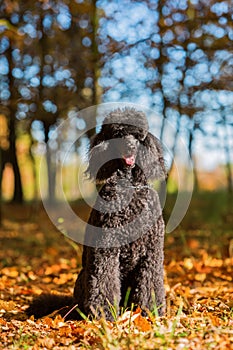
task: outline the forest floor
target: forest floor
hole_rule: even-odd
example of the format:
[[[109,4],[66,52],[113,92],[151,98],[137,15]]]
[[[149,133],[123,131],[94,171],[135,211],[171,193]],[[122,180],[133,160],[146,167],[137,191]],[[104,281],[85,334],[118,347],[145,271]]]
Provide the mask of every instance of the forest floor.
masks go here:
[[[161,318],[155,316],[143,317],[139,308],[135,311],[126,310],[114,323],[103,320],[64,321],[61,317],[52,315],[36,321],[32,316],[29,320],[25,314],[25,310],[33,297],[43,292],[71,293],[78,273],[81,267],[81,247],[70,242],[54,228],[40,205],[28,205],[20,206],[5,204],[2,209],[2,225],[0,232],[0,349],[133,349],[233,349],[233,221],[232,206],[222,205],[223,198],[218,194],[208,195],[204,194],[194,198],[187,214],[182,223],[173,233],[166,235],[165,250],[165,278],[167,298],[167,315]],[[84,209],[78,206],[77,210],[81,212]]]

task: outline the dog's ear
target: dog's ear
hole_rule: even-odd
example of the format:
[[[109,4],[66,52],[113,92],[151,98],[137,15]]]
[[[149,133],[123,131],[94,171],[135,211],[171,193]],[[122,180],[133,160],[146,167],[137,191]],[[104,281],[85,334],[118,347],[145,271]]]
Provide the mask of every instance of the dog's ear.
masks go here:
[[[117,158],[117,154],[116,149],[114,146],[114,140],[105,140],[105,136],[102,130],[99,134],[95,135],[95,137],[91,140],[89,154],[89,164],[86,172],[89,173],[90,177],[94,179],[97,183],[105,181],[107,179],[118,169],[119,165]]]
[[[147,179],[166,180],[167,174],[165,167],[162,148],[160,142],[155,136],[148,132],[146,137],[143,142],[140,143],[138,154],[136,162],[139,168],[138,171],[141,172],[142,170]]]

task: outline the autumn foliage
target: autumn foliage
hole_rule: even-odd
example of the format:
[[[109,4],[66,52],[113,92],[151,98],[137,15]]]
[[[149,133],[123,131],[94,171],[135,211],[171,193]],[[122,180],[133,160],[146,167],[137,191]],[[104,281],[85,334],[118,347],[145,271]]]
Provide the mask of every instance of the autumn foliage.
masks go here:
[[[24,312],[31,299],[43,291],[61,293],[71,293],[80,266],[81,248],[73,246],[58,232],[54,229],[41,208],[36,209],[37,216],[33,218],[33,213],[29,207],[17,208],[8,204],[4,208],[5,219],[0,232],[0,237],[2,249],[0,253],[1,261],[0,284],[1,295],[0,304],[0,349],[114,349],[231,349],[233,345],[233,297],[233,283],[232,218],[226,215],[224,223],[214,224],[207,222],[200,228],[190,226],[192,213],[174,233],[167,235],[165,247],[165,281],[167,296],[167,315],[161,319],[156,316],[156,311],[146,318],[141,315],[141,310],[122,310],[121,316],[111,323],[103,319],[99,320],[66,321],[55,313],[37,321],[32,317],[28,320]],[[13,210],[15,211],[15,220],[9,219]]]

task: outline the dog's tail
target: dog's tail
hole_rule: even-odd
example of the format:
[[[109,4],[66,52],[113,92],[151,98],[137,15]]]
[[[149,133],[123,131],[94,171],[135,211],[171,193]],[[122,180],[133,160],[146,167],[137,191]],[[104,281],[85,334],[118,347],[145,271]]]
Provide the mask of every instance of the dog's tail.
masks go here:
[[[64,308],[68,309],[75,301],[73,297],[72,296],[55,294],[42,293],[41,295],[34,299],[26,311],[27,316],[32,316],[32,315],[37,319],[50,314],[57,310]]]

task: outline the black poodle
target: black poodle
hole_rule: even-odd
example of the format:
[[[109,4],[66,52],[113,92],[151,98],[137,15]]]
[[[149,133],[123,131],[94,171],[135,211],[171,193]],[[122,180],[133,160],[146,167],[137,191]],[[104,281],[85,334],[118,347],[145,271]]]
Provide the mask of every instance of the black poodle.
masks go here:
[[[165,295],[163,277],[164,222],[158,194],[148,183],[149,179],[164,179],[166,174],[161,148],[158,141],[148,130],[147,120],[144,113],[131,108],[113,110],[105,119],[100,132],[93,138],[90,147],[88,172],[98,185],[98,195],[87,224],[82,260],[82,269],[76,280],[73,297],[67,297],[45,294],[34,300],[26,313],[40,317],[66,305],[72,305],[63,310],[63,315],[76,304],[77,308],[70,312],[68,318],[80,319],[80,313],[75,310],[79,309],[86,315],[97,317],[103,316],[109,320],[113,319],[113,306],[117,315],[121,306],[140,306],[144,312],[157,308],[159,315],[163,315],[165,310]]]

